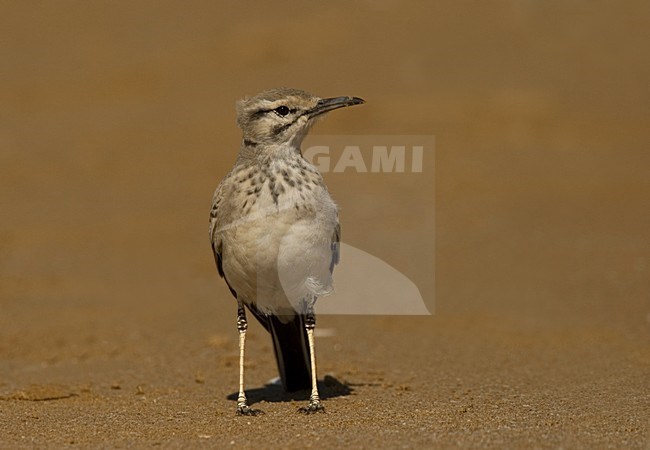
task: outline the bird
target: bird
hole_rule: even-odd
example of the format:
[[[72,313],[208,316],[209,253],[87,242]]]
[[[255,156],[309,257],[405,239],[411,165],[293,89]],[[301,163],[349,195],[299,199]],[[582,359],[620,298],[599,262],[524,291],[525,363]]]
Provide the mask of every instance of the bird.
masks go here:
[[[314,342],[315,317],[314,306],[317,298],[333,292],[333,267],[339,262],[340,244],[340,225],[337,205],[332,198],[318,169],[302,156],[301,143],[314,123],[329,111],[364,103],[364,99],[349,96],[321,98],[299,89],[275,88],[236,102],[237,122],[242,131],[241,145],[233,167],[216,188],[211,205],[209,225],[210,240],[218,272],[224,280],[237,302],[237,327],[239,334],[239,386],[236,415],[253,416],[264,413],[248,405],[244,385],[244,360],[248,310],[271,336],[280,378],[284,391],[291,392],[311,389],[308,406],[298,409],[307,414],[325,411],[318,392]]]

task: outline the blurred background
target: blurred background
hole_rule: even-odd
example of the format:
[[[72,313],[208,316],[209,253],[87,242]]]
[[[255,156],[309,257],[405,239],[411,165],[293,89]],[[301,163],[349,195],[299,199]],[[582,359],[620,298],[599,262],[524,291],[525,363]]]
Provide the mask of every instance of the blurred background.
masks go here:
[[[204,361],[207,374],[217,346],[229,355],[236,351],[233,299],[216,273],[207,235],[208,211],[213,190],[232,165],[241,139],[235,123],[235,100],[275,86],[299,87],[321,96],[355,95],[368,100],[364,106],[331,114],[313,130],[324,135],[435,135],[435,151],[426,154],[423,174],[326,174],[326,182],[340,205],[344,241],[386,261],[417,283],[434,316],[420,319],[394,318],[359,319],[366,335],[410,342],[405,329],[422,330],[417,351],[439,353],[461,355],[487,336],[499,335],[506,342],[535,342],[541,333],[564,350],[571,339],[606,355],[625,355],[621,371],[647,374],[650,315],[650,190],[649,113],[650,39],[647,2],[536,1],[532,0],[404,2],[378,0],[357,2],[70,1],[4,1],[0,6],[0,388],[4,393],[53,380],[64,386],[108,386],[116,379],[129,380],[131,366],[153,357],[150,375],[174,384],[187,358]],[[439,346],[426,338],[428,332],[459,336],[459,348]],[[349,317],[323,317],[323,326],[341,330],[354,328]],[[224,393],[234,391],[235,367],[224,368]],[[263,374],[251,382],[260,384],[274,372],[270,358]],[[647,382],[633,387],[647,399]],[[325,367],[334,363],[323,343]]]

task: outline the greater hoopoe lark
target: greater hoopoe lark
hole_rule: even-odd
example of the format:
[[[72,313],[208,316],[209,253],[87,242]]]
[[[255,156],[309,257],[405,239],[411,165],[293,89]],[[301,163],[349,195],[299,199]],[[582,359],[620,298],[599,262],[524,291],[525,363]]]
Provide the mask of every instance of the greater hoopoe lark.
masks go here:
[[[237,326],[239,331],[240,371],[237,414],[254,415],[260,412],[248,406],[244,388],[244,351],[247,326],[245,306],[271,335],[280,376],[284,389],[289,392],[311,388],[310,404],[302,412],[310,413],[324,410],[318,394],[313,332],[315,327],[314,306],[317,297],[332,292],[332,272],[339,259],[340,230],[337,207],[330,195],[319,171],[302,156],[301,142],[316,119],[325,113],[339,108],[360,104],[365,101],[356,97],[319,98],[301,90],[282,88],[266,91],[237,103],[237,122],[243,133],[242,143],[234,167],[218,186],[213,198],[210,216],[210,238],[219,274],[224,278],[238,304]]]

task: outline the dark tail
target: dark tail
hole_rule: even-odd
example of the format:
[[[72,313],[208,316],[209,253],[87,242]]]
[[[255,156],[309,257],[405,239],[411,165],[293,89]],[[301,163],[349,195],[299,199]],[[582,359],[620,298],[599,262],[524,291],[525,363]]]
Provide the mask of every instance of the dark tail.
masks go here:
[[[297,314],[293,316],[278,316],[262,314],[254,305],[247,305],[248,309],[271,335],[279,373],[284,389],[288,392],[292,392],[311,388],[311,376],[309,346],[305,326],[304,316]]]
[[[305,328],[304,316],[298,314],[292,317],[268,316],[268,330],[272,336],[277,365],[284,389],[288,392],[309,389],[311,385],[310,357],[307,336]]]

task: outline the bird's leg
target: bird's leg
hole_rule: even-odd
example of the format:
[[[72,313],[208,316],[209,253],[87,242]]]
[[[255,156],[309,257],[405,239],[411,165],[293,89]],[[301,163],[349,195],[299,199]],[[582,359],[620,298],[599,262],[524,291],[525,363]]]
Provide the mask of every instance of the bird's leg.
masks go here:
[[[244,388],[244,360],[245,340],[245,336],[247,328],[247,321],[244,306],[242,302],[238,300],[238,310],[237,325],[239,332],[239,352],[240,356],[239,361],[240,374],[239,379],[239,391],[236,411],[237,415],[258,415],[263,411],[252,409],[248,406]]]
[[[314,343],[314,339],[315,317],[313,309],[314,301],[312,301],[307,306],[307,312],[305,320],[305,326],[307,334],[310,354],[311,374],[311,379],[312,389],[310,397],[310,402],[308,406],[300,409],[299,411],[308,414],[318,412],[324,412],[324,407],[321,403],[317,385],[317,376]]]

